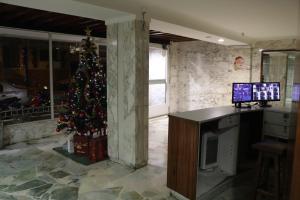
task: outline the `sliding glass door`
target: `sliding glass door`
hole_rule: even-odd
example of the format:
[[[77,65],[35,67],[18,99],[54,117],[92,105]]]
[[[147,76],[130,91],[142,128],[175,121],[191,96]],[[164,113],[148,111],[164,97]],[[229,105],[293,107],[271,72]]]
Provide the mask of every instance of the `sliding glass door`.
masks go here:
[[[164,115],[168,113],[168,94],[167,90],[168,86],[167,84],[168,60],[168,51],[160,46],[156,46],[152,45],[150,46],[149,55],[149,117],[154,117]]]

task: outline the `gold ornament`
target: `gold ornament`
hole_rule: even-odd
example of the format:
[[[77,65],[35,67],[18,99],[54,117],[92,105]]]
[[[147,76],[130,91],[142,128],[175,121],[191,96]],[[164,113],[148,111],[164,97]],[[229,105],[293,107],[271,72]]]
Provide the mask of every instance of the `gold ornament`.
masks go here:
[[[88,26],[85,30],[87,36],[91,36],[91,33],[92,31]]]

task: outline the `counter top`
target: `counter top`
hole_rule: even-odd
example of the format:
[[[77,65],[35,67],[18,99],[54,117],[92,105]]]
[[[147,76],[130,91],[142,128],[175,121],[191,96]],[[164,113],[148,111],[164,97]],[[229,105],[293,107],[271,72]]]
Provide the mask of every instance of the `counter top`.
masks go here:
[[[251,112],[267,110],[273,111],[284,112],[291,112],[290,108],[283,108],[273,107],[263,108],[258,106],[254,106],[250,108],[236,108],[233,106],[221,106],[223,107],[218,107],[208,108],[190,111],[174,113],[168,115],[172,116],[177,117],[194,121],[202,123],[205,122],[213,120],[232,115],[237,114]]]

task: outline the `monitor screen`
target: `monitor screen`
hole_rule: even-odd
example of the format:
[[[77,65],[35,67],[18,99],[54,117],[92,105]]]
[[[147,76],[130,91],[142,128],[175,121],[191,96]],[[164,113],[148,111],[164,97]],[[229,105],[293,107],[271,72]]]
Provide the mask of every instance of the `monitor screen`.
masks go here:
[[[251,102],[252,100],[252,84],[250,83],[233,83],[232,92],[232,103],[236,103]]]
[[[300,83],[296,83],[293,85],[292,96],[292,101],[296,102],[300,101]]]
[[[253,97],[253,101],[280,101],[280,83],[278,82],[266,82],[264,83],[253,83],[253,89],[252,93]]]

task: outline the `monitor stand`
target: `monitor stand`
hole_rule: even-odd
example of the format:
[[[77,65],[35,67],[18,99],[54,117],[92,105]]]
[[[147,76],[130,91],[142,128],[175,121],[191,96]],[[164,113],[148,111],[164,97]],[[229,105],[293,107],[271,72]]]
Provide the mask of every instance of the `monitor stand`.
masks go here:
[[[259,104],[260,107],[272,107],[272,105],[268,104],[268,101],[260,101]]]

